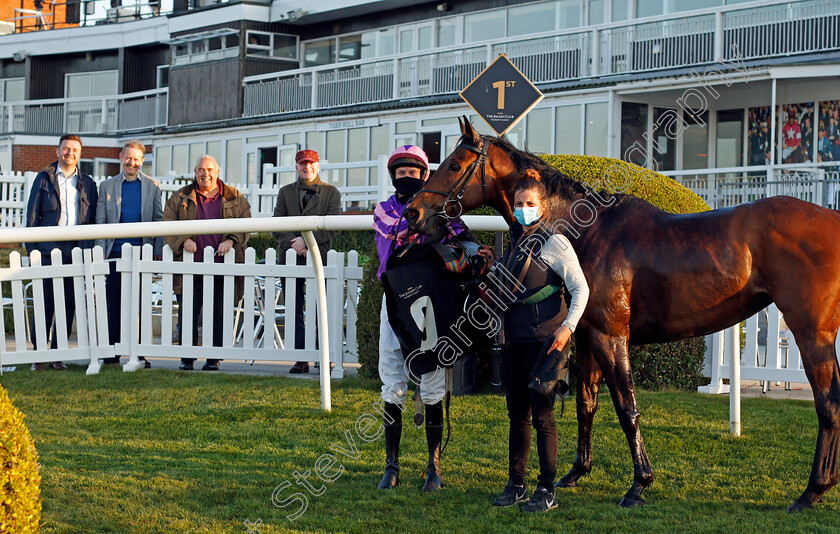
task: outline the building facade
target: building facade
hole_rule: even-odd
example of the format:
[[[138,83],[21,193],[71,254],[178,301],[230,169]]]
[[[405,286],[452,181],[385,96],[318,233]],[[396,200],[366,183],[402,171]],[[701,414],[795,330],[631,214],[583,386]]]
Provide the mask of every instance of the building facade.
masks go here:
[[[70,0],[83,14],[78,23],[22,29],[0,38],[0,170],[34,171],[53,160],[57,136],[68,131],[83,135],[85,169],[99,176],[118,172],[117,152],[125,139],[138,137],[150,147],[146,171],[161,178],[190,174],[195,159],[208,152],[217,158],[228,183],[277,187],[293,180],[293,154],[302,147],[317,150],[325,161],[323,178],[343,189],[346,209],[368,209],[384,189],[376,161],[399,144],[419,143],[436,163],[452,150],[459,136],[457,117],[467,114],[482,133],[491,132],[457,94],[502,52],[546,95],[507,135],[515,145],[536,153],[562,153],[617,157],[673,175],[696,190],[709,189],[707,199],[721,205],[721,183],[775,183],[794,179],[809,181],[808,199],[836,207],[835,167],[840,151],[840,1],[638,0],[463,0],[459,1],[213,0]]]

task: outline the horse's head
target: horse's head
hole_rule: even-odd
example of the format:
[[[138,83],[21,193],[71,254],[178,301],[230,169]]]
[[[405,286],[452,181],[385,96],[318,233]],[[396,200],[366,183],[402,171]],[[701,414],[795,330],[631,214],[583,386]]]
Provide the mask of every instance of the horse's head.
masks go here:
[[[441,164],[422,189],[407,205],[404,215],[412,231],[432,236],[442,224],[484,204],[492,206],[509,221],[513,220],[511,204],[506,193],[511,188],[509,182],[518,175],[510,155],[495,143],[495,138],[479,135],[465,116],[459,121],[463,135],[454,150]]]

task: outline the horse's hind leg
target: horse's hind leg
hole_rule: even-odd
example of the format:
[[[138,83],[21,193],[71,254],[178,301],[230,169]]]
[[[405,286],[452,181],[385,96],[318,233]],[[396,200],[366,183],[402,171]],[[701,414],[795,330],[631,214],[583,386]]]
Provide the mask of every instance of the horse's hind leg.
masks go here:
[[[654,477],[640,431],[640,413],[637,405],[630,366],[626,337],[613,337],[603,336],[600,340],[592,339],[592,351],[603,372],[604,378],[608,385],[619,421],[628,441],[634,465],[634,479],[632,485],[620,502],[618,506],[627,507],[645,504],[641,494],[653,481]]]
[[[838,482],[837,462],[840,449],[840,376],[832,336],[831,341],[814,342],[810,341],[799,345],[802,351],[803,365],[813,391],[815,406],[818,417],[819,429],[815,454],[808,485],[803,493],[787,510],[792,512],[812,508],[813,503],[820,502],[823,494]]]
[[[598,396],[602,375],[588,348],[587,342],[582,335],[577,335],[576,340],[576,360],[581,369],[581,373],[577,378],[576,395],[576,408],[578,423],[578,437],[577,454],[572,468],[555,486],[561,488],[572,488],[576,486],[579,479],[590,473],[592,464],[592,432],[594,416],[597,410]]]

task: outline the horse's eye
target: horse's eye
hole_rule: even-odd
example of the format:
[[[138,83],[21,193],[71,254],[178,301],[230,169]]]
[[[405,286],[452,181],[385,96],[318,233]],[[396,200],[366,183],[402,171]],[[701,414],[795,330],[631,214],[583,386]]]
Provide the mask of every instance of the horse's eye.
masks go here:
[[[449,168],[450,171],[456,172],[460,170],[462,168],[456,163],[452,163]]]

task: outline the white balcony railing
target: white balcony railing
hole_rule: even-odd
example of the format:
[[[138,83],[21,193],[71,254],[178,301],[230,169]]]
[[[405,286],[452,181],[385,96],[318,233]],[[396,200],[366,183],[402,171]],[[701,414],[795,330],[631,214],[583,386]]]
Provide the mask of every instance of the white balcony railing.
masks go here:
[[[244,116],[249,117],[407,98],[455,93],[461,90],[502,51],[536,84],[708,64],[739,54],[742,59],[768,58],[840,49],[840,2],[820,0],[788,1],[771,0],[654,17],[547,33],[525,37],[520,36],[441,48],[429,52],[397,55],[252,76],[244,79]]]
[[[0,109],[0,134],[19,133],[31,133],[59,135],[71,131],[80,134],[114,134],[153,128],[167,125],[167,104],[168,88],[112,96],[56,99],[14,102],[4,103]]]
[[[791,196],[832,209],[840,209],[840,173],[835,166],[819,166],[819,164],[798,164],[781,167],[768,167],[764,166],[672,171],[663,172],[703,198],[712,209],[727,207],[763,198],[782,195]]]

